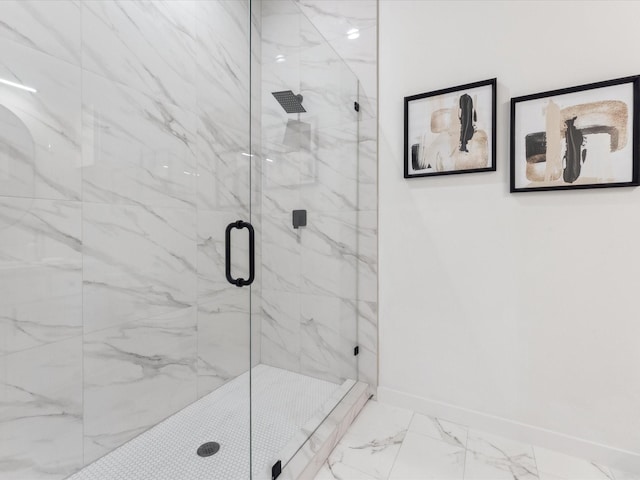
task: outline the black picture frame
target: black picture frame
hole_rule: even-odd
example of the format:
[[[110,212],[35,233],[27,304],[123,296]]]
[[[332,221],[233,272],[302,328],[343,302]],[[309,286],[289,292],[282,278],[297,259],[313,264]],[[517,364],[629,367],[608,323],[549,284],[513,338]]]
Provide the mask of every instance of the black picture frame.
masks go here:
[[[639,186],[639,149],[640,107],[640,75],[632,76],[511,98],[510,119],[510,193],[522,192]],[[538,112],[545,117],[545,130],[528,132],[527,127],[521,127],[517,121],[529,120],[527,111],[535,113],[536,119],[532,124],[539,124]],[[615,168],[617,177],[604,181],[590,181],[589,172],[598,172],[606,170],[612,172]],[[607,159],[603,159],[602,146],[606,141],[609,133],[610,151]],[[595,134],[605,134],[589,152],[589,139],[595,139]],[[554,161],[548,162],[550,143],[556,146],[552,154]],[[564,145],[560,144],[560,164],[558,164],[558,140],[564,136]],[[626,121],[622,129],[623,110],[622,103],[626,106]],[[587,163],[590,171],[581,178],[582,169]],[[540,109],[541,99],[549,99],[544,110]],[[580,103],[580,92],[591,92],[582,96],[588,103]],[[603,89],[601,101],[593,90]],[[558,175],[558,165],[562,168],[561,178],[553,179]],[[625,143],[631,140],[631,145],[621,145],[623,135]],[[553,102],[553,113],[549,114],[550,103]],[[622,88],[612,88],[630,85],[630,90]],[[551,136],[554,131],[552,143],[547,137]],[[543,168],[546,173],[541,181]],[[629,96],[628,101],[619,100]],[[524,181],[529,181],[529,185],[523,185]],[[559,130],[554,129],[559,124]]]
[[[411,178],[481,172],[496,171],[496,78],[486,80],[404,97],[404,178]],[[430,161],[422,160],[427,155],[431,155],[435,150],[437,155],[446,149],[443,144],[439,151],[434,145],[438,142],[444,144],[443,135],[449,135],[450,143],[455,141],[455,128],[451,120],[448,132],[433,129],[434,115],[438,114],[441,121],[450,112],[452,116],[456,107],[460,122],[458,144],[457,150],[449,148],[446,159],[449,167],[453,164],[454,168],[447,168],[440,164],[433,167]],[[418,102],[425,99],[433,100],[431,107],[427,104],[420,105],[427,113],[431,112],[429,137],[439,137],[429,144],[411,142],[410,135],[416,130],[412,125],[412,117],[416,121]],[[473,112],[473,132],[470,137],[463,139],[462,131],[470,131],[467,115],[470,115],[467,105],[466,123],[462,118],[460,101],[465,93],[471,91],[482,94],[482,107],[472,102]],[[472,153],[466,149],[475,135],[476,138],[472,147],[476,147],[477,157],[474,161],[479,164],[486,155],[485,166],[466,168],[474,157],[463,153]],[[491,131],[478,130],[476,126],[478,118],[478,108],[482,108],[482,127]],[[439,105],[446,105],[448,108],[435,108]],[[479,143],[486,139],[486,152],[484,143]],[[426,132],[426,127],[418,130]],[[426,115],[421,120],[424,124]],[[482,135],[475,134],[482,131]]]

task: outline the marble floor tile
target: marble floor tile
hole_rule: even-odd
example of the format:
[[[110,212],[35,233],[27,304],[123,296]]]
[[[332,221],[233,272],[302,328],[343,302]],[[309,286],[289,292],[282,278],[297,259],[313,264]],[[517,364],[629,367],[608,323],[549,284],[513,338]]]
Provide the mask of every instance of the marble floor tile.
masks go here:
[[[368,475],[372,479],[387,479],[406,433],[404,429],[391,436],[362,436],[347,432],[328,458],[328,465],[332,471],[338,471],[343,468],[357,469]]]
[[[625,472],[584,459],[487,433],[469,429],[463,425],[393,407],[373,401],[369,401],[316,476],[316,480],[351,479],[425,480],[429,479],[500,480],[640,480],[640,474]],[[394,435],[403,424],[405,429]]]
[[[315,477],[315,480],[367,480],[371,479],[370,474],[361,471],[343,464],[336,463],[331,466],[326,462]]]
[[[362,410],[338,445],[330,455],[328,461],[328,466],[331,471],[338,472],[345,468],[356,469],[376,479],[386,479],[390,472],[401,445],[404,439],[413,413],[410,411],[384,405],[371,400]]]
[[[613,480],[614,476],[609,468],[581,458],[570,456],[565,454],[540,447],[534,445],[534,452],[539,474],[540,480],[562,479],[570,480],[574,479],[589,480]]]
[[[349,433],[362,437],[382,438],[403,437],[409,427],[413,415],[412,411],[383,404],[376,401],[369,401],[362,410],[349,429]]]
[[[532,447],[513,440],[477,431],[470,430],[468,435],[465,468],[465,479],[508,480],[535,479],[539,478]]]
[[[403,441],[389,477],[390,480],[407,480],[411,479],[422,480],[432,479],[437,480],[462,480],[465,466],[465,448],[444,441],[433,439],[417,433],[408,432]]]
[[[464,426],[436,418],[415,413],[409,426],[409,432],[417,433],[431,437],[462,448],[466,448],[468,428]]]

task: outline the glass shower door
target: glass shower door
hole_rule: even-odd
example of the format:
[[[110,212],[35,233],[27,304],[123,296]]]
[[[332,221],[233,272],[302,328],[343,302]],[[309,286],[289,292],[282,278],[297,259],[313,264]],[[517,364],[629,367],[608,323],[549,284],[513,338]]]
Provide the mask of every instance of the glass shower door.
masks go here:
[[[198,295],[198,396],[211,399],[203,420],[210,417],[209,426],[202,429],[209,436],[201,441],[220,442],[220,451],[204,461],[212,478],[251,478],[250,453],[251,285],[255,276],[254,246],[255,236],[251,220],[251,164],[253,160],[250,141],[250,0],[227,2],[215,1],[195,2],[198,9],[198,65],[200,76],[198,88],[199,130],[198,147],[199,167],[198,188]]]
[[[260,253],[259,280],[252,290],[254,342],[259,338],[258,360],[252,370],[252,458],[254,479],[270,478],[285,466],[357,380],[357,358],[354,350],[357,345],[357,279],[358,141],[358,79],[294,2],[287,0],[265,0],[251,3],[255,16],[259,10],[261,41],[258,46],[253,42],[254,57],[260,58],[260,82],[252,82],[252,115],[260,118],[260,129],[252,128],[252,176],[258,184],[252,205],[254,223],[259,222]]]

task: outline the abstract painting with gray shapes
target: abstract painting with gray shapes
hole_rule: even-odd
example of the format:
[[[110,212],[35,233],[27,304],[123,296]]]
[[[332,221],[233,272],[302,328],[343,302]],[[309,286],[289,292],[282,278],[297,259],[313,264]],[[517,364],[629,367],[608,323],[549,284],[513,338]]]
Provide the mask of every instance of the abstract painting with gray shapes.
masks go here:
[[[513,174],[512,191],[544,187],[563,188],[578,186],[626,183],[633,181],[633,149],[632,120],[634,100],[634,83],[627,83],[526,100],[514,99],[515,110],[514,117],[515,125],[513,133],[514,148],[512,162]]]
[[[492,145],[493,87],[489,84],[478,87],[460,90],[444,94],[408,100],[408,115],[407,138],[409,149],[406,170],[408,176],[419,176],[467,171],[492,169]]]

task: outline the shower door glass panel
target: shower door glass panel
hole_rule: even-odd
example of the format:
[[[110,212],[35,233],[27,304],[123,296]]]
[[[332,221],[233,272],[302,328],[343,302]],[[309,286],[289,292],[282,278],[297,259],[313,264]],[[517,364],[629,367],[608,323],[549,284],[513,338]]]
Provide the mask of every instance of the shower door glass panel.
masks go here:
[[[354,383],[358,374],[354,348],[357,343],[357,283],[358,115],[353,105],[358,99],[358,83],[354,74],[294,2],[287,0],[266,0],[252,3],[255,17],[259,9],[261,43],[252,42],[254,54],[261,62],[261,79],[252,82],[253,114],[261,119],[261,128],[252,130],[253,178],[259,179],[260,190],[255,193],[252,210],[260,213],[261,275],[260,289],[252,292],[254,335],[259,337],[259,359],[252,371],[252,458],[254,479],[271,478],[271,467],[279,461],[283,468]]]
[[[251,308],[250,285],[237,286],[229,280],[249,278],[249,228],[236,222],[250,222],[251,208],[250,83],[250,0],[230,1],[214,0],[194,3],[199,27],[196,46],[199,78],[197,86],[198,124],[198,271],[198,396],[206,400],[208,412],[202,420],[205,424],[200,433],[221,444],[220,451],[205,461],[209,466],[210,478],[250,478],[250,406]]]
[[[0,1],[0,344],[0,479],[122,478],[143,480],[250,479],[250,427],[251,287],[229,284],[225,269],[225,229],[231,222],[251,220],[250,72],[250,0],[155,1],[76,0],[21,1]],[[233,229],[230,236],[231,276],[248,278],[248,230]],[[209,441],[220,443],[220,451],[204,460],[197,455],[198,446]]]

